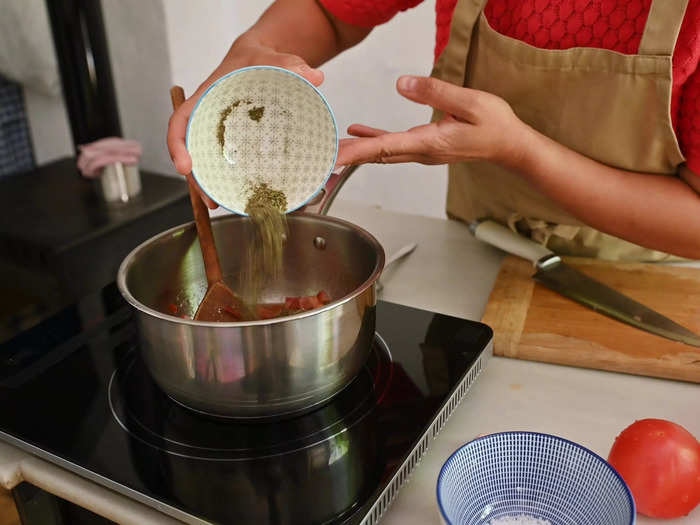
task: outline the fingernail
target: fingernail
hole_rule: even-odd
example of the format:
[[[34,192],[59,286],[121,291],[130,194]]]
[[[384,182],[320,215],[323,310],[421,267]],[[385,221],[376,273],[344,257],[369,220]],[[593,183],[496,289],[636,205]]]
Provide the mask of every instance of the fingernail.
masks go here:
[[[410,76],[401,76],[398,81],[398,85],[399,89],[406,91],[411,91],[415,89],[418,81],[416,77]]]

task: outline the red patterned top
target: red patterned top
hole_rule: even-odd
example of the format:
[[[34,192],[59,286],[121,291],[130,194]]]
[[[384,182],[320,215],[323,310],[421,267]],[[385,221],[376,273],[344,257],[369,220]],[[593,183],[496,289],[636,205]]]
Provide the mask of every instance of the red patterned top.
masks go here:
[[[628,54],[637,53],[652,0],[488,0],[484,11],[488,22],[499,33],[544,49],[567,49],[573,47],[596,47]],[[673,55],[673,81],[671,115],[678,140],[689,166],[696,174],[700,173],[700,0],[690,0]],[[418,5],[423,0],[321,0],[322,4],[339,19],[351,24],[369,27],[385,23],[399,12]],[[448,42],[451,22],[457,0],[437,0],[435,59],[441,54]]]

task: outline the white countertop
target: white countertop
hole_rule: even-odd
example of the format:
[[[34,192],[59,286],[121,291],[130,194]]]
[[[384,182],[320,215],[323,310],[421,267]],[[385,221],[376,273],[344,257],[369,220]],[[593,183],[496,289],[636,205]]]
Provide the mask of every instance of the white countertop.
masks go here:
[[[435,483],[441,465],[455,449],[478,435],[508,430],[527,430],[555,434],[579,443],[606,458],[616,435],[634,420],[653,417],[675,421],[696,436],[700,436],[700,385],[494,357],[436,439],[384,517],[381,523],[408,525],[438,523],[435,495]],[[373,233],[385,247],[387,256],[409,242],[418,242],[416,251],[384,275],[383,299],[398,303],[474,320],[481,318],[503,256],[500,252],[474,239],[464,225],[451,221],[393,213],[337,200],[330,214],[349,220]],[[0,444],[0,482],[10,489],[23,479],[121,523],[174,523],[153,510],[7,445]],[[699,506],[687,517],[667,522],[676,525],[700,524]],[[662,522],[639,516],[638,525]]]

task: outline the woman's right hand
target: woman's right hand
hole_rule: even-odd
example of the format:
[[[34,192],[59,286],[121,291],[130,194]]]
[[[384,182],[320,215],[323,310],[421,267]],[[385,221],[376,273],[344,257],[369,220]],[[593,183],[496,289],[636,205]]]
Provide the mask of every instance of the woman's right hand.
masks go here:
[[[193,109],[206,89],[218,79],[230,72],[244,67],[256,65],[268,65],[281,67],[297,73],[316,86],[320,85],[324,79],[324,75],[320,70],[312,68],[300,57],[292,54],[280,53],[271,48],[256,42],[247,42],[245,35],[234,43],[224,60],[187,100],[171,115],[168,127],[167,143],[170,154],[177,171],[191,180],[192,161],[185,143],[186,132],[188,121]],[[214,209],[218,206],[198,188],[203,200],[210,209]]]

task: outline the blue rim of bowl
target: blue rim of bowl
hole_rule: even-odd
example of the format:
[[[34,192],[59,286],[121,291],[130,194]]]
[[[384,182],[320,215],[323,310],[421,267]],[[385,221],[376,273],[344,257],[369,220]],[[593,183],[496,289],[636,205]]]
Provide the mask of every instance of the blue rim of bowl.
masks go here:
[[[625,490],[631,510],[631,520],[628,525],[635,525],[636,521],[636,505],[630,489],[622,477],[617,471],[608,461],[589,449],[577,443],[562,437],[544,433],[525,431],[505,431],[486,435],[472,440],[462,445],[452,453],[444,463],[440,470],[437,480],[436,487],[436,497],[441,516],[447,525],[454,525],[445,514],[440,494],[439,488],[447,467],[451,460],[464,449],[476,442],[497,436],[516,435],[531,435],[547,437],[561,442],[565,442],[579,448],[601,461],[614,475],[620,482]]]
[[[325,105],[331,117],[333,123],[335,134],[335,151],[332,164],[322,184],[315,193],[304,202],[295,208],[287,210],[284,213],[291,213],[302,208],[319,195],[321,191],[325,186],[334,170],[338,155],[339,135],[336,119],[333,110],[324,95],[310,82],[300,75],[287,69],[276,66],[264,65],[250,66],[235,70],[219,78],[206,89],[197,102],[189,117],[186,132],[185,143],[189,154],[189,146],[190,126],[194,116],[200,104],[212,88],[227,78],[246,71],[265,69],[279,71],[302,80],[306,84],[313,89],[315,93],[319,96]],[[231,209],[225,206],[212,197],[200,184],[194,169],[192,169],[192,175],[198,185],[207,196],[225,210],[238,215],[247,216],[245,212]]]

